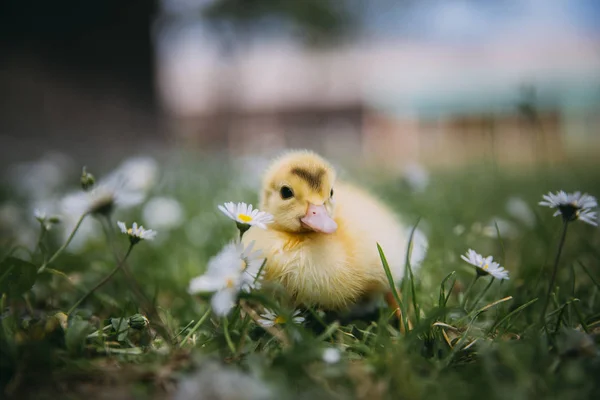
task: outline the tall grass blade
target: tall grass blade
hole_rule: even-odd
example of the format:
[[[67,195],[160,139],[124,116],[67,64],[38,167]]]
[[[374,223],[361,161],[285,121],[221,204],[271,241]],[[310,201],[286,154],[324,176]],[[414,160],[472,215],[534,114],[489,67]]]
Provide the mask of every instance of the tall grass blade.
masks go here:
[[[418,225],[420,221],[420,216],[417,221],[411,230],[408,243],[406,254],[406,258],[405,263],[408,274],[410,280],[411,294],[417,325],[420,321],[420,313],[416,296],[415,286],[414,281],[414,277],[410,261],[412,253],[414,234]]]
[[[386,274],[391,291],[394,298],[400,308],[402,315],[402,323],[406,333],[409,329],[406,310],[404,306],[397,290],[396,285],[388,263],[384,253],[379,243],[377,243],[377,247],[384,270]]]
[[[592,275],[587,268],[581,261],[576,261],[588,276],[597,288],[600,289],[600,284]]]
[[[504,244],[503,240],[501,236],[500,230],[496,220],[494,220],[494,224],[496,229],[498,239],[501,247],[503,259],[502,260],[503,263],[506,264],[506,253]]]
[[[538,298],[535,298],[524,304],[520,306],[506,315],[499,321],[495,324],[494,324],[490,330],[490,332],[492,332],[496,329],[500,327],[503,323],[522,311],[526,308],[538,301]]]
[[[572,304],[577,316],[580,323],[584,331],[589,334],[589,328],[581,311],[579,307],[579,304],[580,300],[578,299],[573,299],[571,304]]]

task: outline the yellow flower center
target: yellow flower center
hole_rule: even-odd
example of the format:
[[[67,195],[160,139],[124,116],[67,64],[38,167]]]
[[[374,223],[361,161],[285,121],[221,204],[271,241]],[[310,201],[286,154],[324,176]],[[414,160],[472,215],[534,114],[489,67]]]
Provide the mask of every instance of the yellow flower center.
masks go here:
[[[248,266],[247,261],[244,259],[242,259],[241,262],[241,271],[244,271]]]
[[[488,263],[487,265],[486,263],[482,268],[483,270],[487,270],[489,267]]]
[[[286,323],[286,319],[285,318],[281,316],[277,316],[274,321],[275,324],[281,324]]]
[[[241,221],[245,223],[251,222],[253,218],[252,217],[245,214],[238,214],[237,218]]]
[[[229,288],[233,288],[234,286],[234,282],[232,278],[228,278],[226,281],[226,287]]]
[[[130,227],[127,231],[128,235],[132,235],[133,233],[132,227],[131,229]]]

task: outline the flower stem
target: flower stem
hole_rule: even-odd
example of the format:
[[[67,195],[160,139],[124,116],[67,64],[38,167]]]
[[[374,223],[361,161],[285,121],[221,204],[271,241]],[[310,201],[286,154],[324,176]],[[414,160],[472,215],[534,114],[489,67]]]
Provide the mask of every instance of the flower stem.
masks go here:
[[[554,286],[558,269],[558,266],[563,247],[565,242],[568,225],[568,221],[563,220],[563,227],[561,237],[556,255],[553,269],[548,290],[546,297],[541,315],[541,319],[540,324],[545,325],[546,312]]]
[[[37,243],[37,247],[40,251],[41,256],[44,264],[46,261],[45,249],[43,245],[43,240],[47,231],[46,226],[42,223],[40,223],[40,233],[38,237]]]
[[[124,257],[110,273],[90,290],[83,296],[71,307],[67,313],[67,315],[71,315],[72,312],[84,301],[92,294],[98,289],[109,281],[123,266],[125,262],[132,250],[134,245],[132,243]]]
[[[183,339],[180,343],[178,347],[182,347],[189,339],[199,328],[206,320],[209,316],[211,312],[211,308],[209,307],[205,313],[204,313],[200,319],[192,328]]]
[[[38,270],[38,274],[44,271],[46,267],[54,261],[68,246],[71,242],[73,238],[80,226],[83,221],[88,214],[84,212],[81,216],[66,241],[52,256],[48,261],[44,262]]]
[[[477,305],[485,295],[493,283],[495,279],[492,277],[490,281],[486,287],[480,294],[476,299],[473,304],[472,309],[474,310],[477,306]]]
[[[129,269],[124,259],[121,269],[134,295],[141,304],[141,307],[150,319],[152,325],[157,331],[169,344],[174,343],[175,337],[170,328],[164,323],[156,306],[144,293],[144,292],[136,280],[133,274]],[[111,219],[107,216],[100,221],[109,245],[113,254],[116,263],[119,263],[119,260],[116,247],[114,243],[114,234],[111,228]]]
[[[231,352],[234,354],[236,353],[236,350],[229,333],[229,322],[226,316],[223,319],[224,335],[228,346]]]
[[[467,288],[464,295],[462,307],[466,309],[466,308],[468,297],[474,285],[479,278],[481,276],[478,274],[476,274],[475,278]]]
[[[250,227],[249,225],[237,222],[236,221],[236,225],[240,233],[240,242],[242,239],[244,234]]]

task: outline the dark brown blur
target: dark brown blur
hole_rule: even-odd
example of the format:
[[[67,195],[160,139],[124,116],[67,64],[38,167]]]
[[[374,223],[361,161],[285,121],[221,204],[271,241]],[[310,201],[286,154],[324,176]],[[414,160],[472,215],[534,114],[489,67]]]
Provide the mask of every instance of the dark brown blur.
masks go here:
[[[332,157],[348,157],[393,168],[416,163],[433,166],[453,166],[489,158],[502,165],[557,163],[576,157],[593,159],[600,148],[600,4],[592,0],[553,2],[537,0],[484,2],[474,1],[308,0],[301,2],[261,0],[64,1],[60,2],[6,0],[0,8],[1,59],[0,78],[0,166],[37,158],[48,152],[67,153],[79,161],[110,162],[134,153],[156,153],[170,148],[222,151],[234,156],[268,154],[290,147],[310,148]]]

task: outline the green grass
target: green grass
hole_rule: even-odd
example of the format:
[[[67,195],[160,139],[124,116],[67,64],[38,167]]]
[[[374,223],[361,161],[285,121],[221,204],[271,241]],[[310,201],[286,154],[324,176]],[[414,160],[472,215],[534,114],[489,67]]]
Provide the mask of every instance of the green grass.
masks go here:
[[[105,238],[101,220],[93,225],[100,234],[77,253],[62,252],[40,273],[36,272],[65,242],[54,227],[43,237],[41,250],[19,247],[13,237],[35,222],[22,210],[23,226],[0,230],[2,313],[0,336],[0,378],[3,394],[17,398],[105,398],[121,396],[136,398],[169,398],[181,387],[200,382],[205,393],[240,389],[238,398],[263,398],[267,389],[273,398],[435,398],[439,399],[490,398],[592,398],[600,396],[598,336],[600,329],[600,232],[578,220],[570,225],[559,264],[554,294],[550,299],[545,326],[539,323],[561,232],[561,218],[552,218],[552,210],[536,206],[544,193],[561,189],[600,195],[600,173],[586,165],[570,164],[552,168],[502,170],[490,165],[472,165],[461,170],[432,172],[430,184],[424,192],[413,192],[400,177],[376,171],[347,169],[342,175],[350,176],[377,194],[401,214],[408,228],[418,223],[429,239],[429,249],[423,264],[402,283],[402,305],[413,329],[402,334],[391,309],[382,307],[370,318],[346,322],[313,310],[305,310],[306,323],[279,325],[267,332],[236,306],[225,320],[212,314],[207,296],[189,296],[187,289],[190,279],[204,272],[207,261],[238,234],[234,223],[222,216],[215,206],[226,201],[256,202],[256,193],[238,167],[218,159],[165,163],[161,177],[148,196],[166,195],[180,201],[186,218],[181,226],[159,233],[158,241],[137,243],[123,268],[90,296],[85,295],[116,267],[127,251],[128,239],[117,231],[116,220],[144,222],[141,207],[116,211],[104,227],[110,230]],[[464,309],[463,296],[476,271],[459,258],[469,248],[493,257],[510,271],[510,281],[490,283],[489,276],[476,280]],[[243,308],[261,312],[263,305],[290,317],[291,301],[280,288],[266,284],[262,290],[242,295]],[[536,216],[532,226],[506,213],[506,201],[515,196],[524,200]],[[28,199],[10,186],[4,184],[0,199],[26,204]],[[324,349],[339,348],[342,360],[330,365],[322,360]],[[63,315],[84,297],[84,301],[65,319]],[[150,327],[145,326],[141,313],[150,319]],[[513,230],[502,233],[507,220]],[[68,179],[76,184],[76,173]]]

